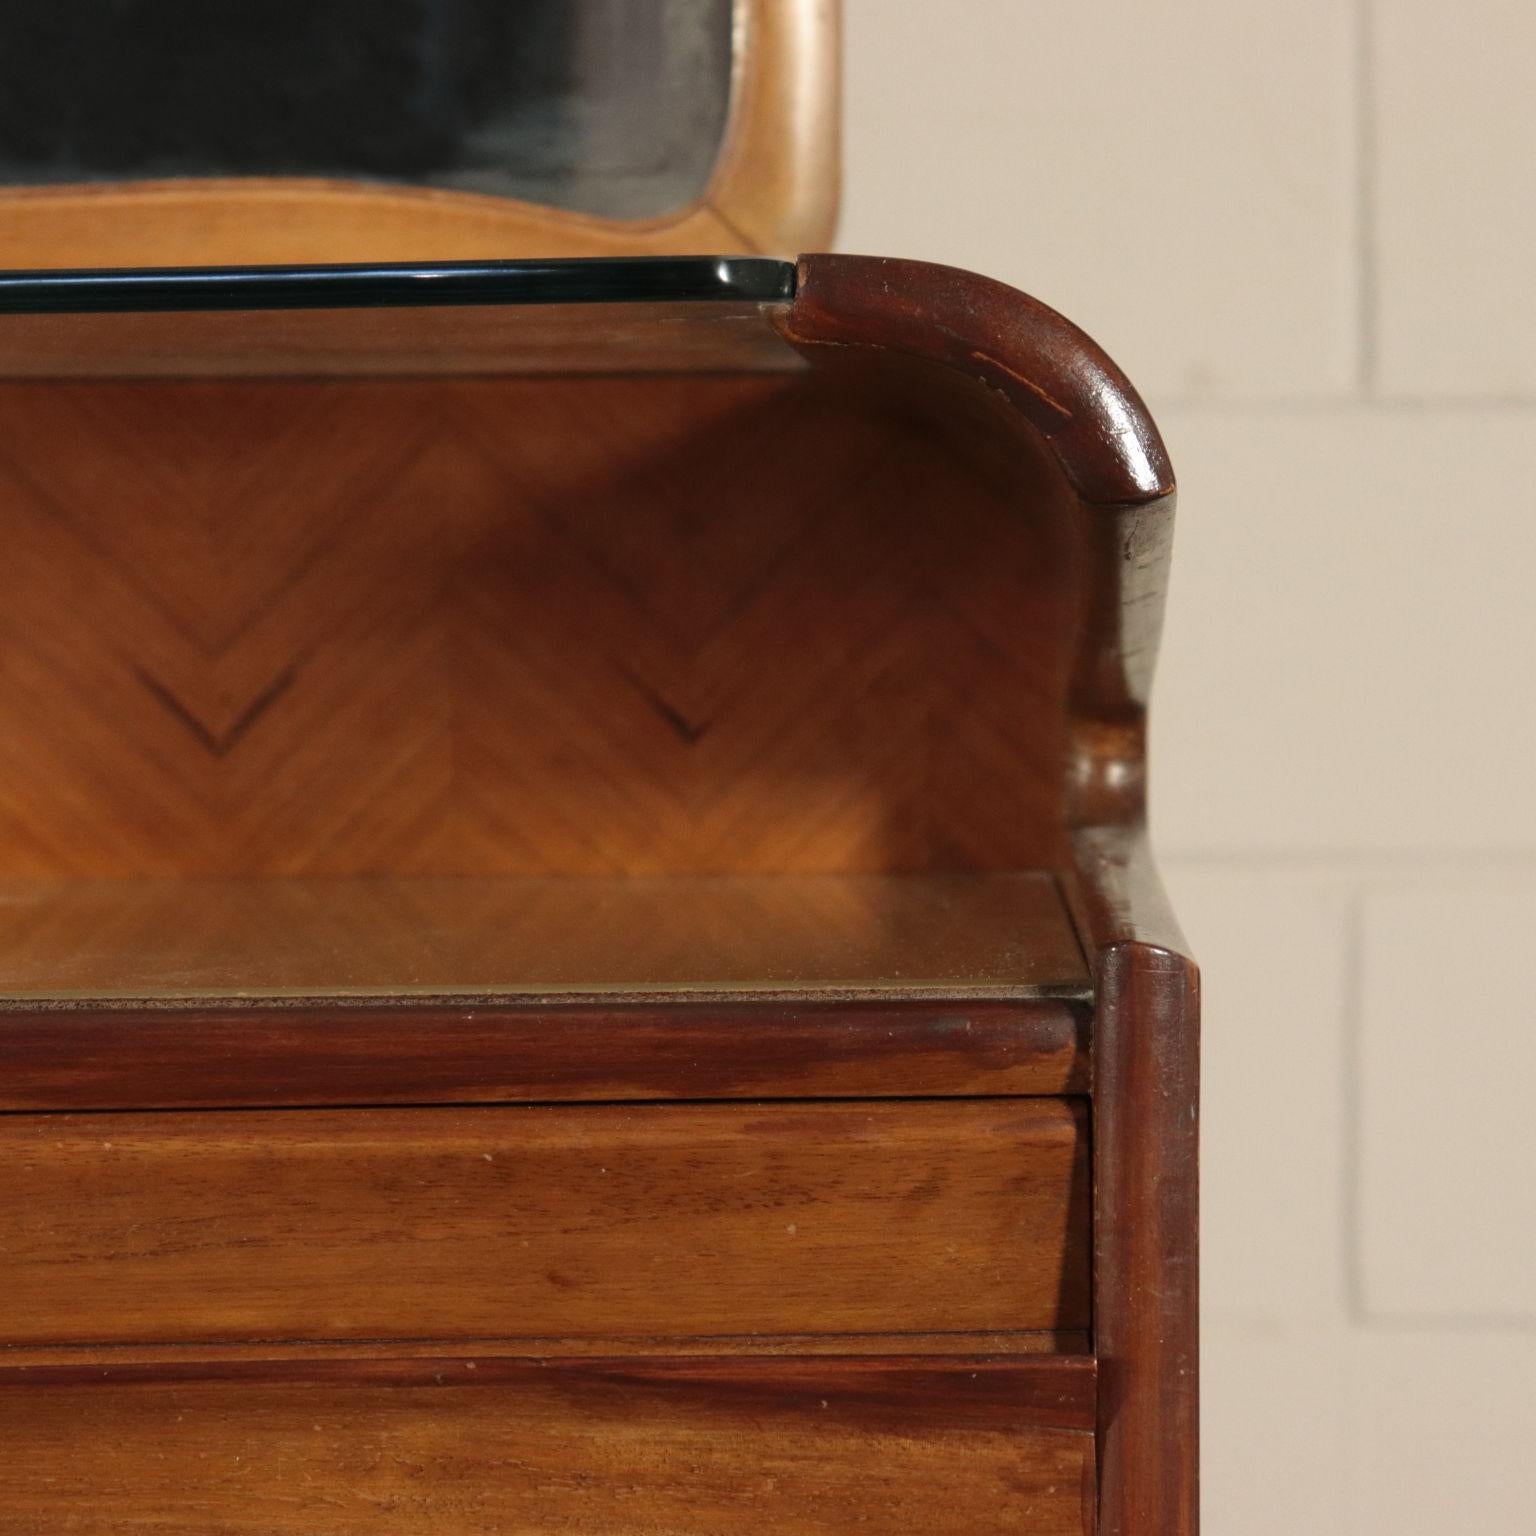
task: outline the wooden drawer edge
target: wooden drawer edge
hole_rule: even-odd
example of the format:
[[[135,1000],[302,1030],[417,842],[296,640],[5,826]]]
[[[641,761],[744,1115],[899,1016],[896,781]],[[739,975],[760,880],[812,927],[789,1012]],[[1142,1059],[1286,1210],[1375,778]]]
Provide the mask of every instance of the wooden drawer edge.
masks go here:
[[[365,1109],[0,1116],[0,1342],[21,1347],[263,1344],[272,1340],[350,1340],[409,1353],[409,1341],[536,1337],[959,1333],[1086,1327],[1088,1319],[1088,1149],[1081,1101],[1036,1098],[889,1102]]]
[[[1027,1360],[961,1356],[922,1359],[854,1358],[512,1360],[483,1358],[124,1363],[109,1368],[0,1370],[0,1437],[12,1453],[0,1515],[3,1536],[113,1536],[129,1527],[164,1536],[201,1536],[239,1526],[277,1536],[311,1536],[317,1513],[334,1536],[440,1536],[447,1531],[560,1531],[582,1536],[661,1530],[692,1536],[771,1529],[783,1536],[824,1536],[854,1528],[871,1536],[1017,1536],[1085,1536],[1093,1530],[1098,1442],[1093,1429],[1094,1361],[1074,1356]]]
[[[386,1358],[560,1360],[564,1359],[705,1357],[724,1360],[787,1357],[877,1358],[980,1357],[999,1359],[1089,1355],[1091,1336],[1084,1328],[1011,1332],[697,1336],[488,1338],[446,1341],[440,1339],[351,1341],[316,1339],[265,1341],[253,1344],[157,1344],[0,1346],[0,1380],[8,1370],[33,1367],[107,1368],[127,1363],[222,1363],[306,1359],[340,1361]]]
[[[111,1363],[0,1366],[0,1392],[54,1386],[102,1386],[305,1383],[381,1387],[488,1387],[537,1381],[581,1397],[636,1391],[729,1398],[735,1408],[757,1412],[817,1410],[860,1418],[875,1414],[885,1423],[939,1423],[949,1427],[1024,1427],[1093,1433],[1096,1413],[1096,1361],[1090,1355],[1013,1358],[989,1356],[933,1356],[917,1360],[890,1356],[728,1358],[704,1356],[556,1359],[496,1356],[402,1356],[365,1359],[301,1358],[227,1360],[124,1360]]]
[[[1034,1096],[1084,1093],[1089,1085],[1089,1005],[1073,998],[1026,998],[1014,1000],[787,1002],[647,1005],[436,1005],[23,1008],[0,1009],[0,1111],[344,1106],[386,1104],[636,1101],[800,1097]]]

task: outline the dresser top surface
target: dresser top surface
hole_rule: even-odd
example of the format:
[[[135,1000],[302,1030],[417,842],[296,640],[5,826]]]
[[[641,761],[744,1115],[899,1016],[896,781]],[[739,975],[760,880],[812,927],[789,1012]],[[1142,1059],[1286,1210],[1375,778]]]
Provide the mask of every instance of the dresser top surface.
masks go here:
[[[1074,996],[1090,984],[1082,954],[1053,875],[1029,874],[265,879],[16,880],[0,883],[0,1000],[16,1004],[319,998],[490,998],[500,1002],[552,998],[867,997]]]

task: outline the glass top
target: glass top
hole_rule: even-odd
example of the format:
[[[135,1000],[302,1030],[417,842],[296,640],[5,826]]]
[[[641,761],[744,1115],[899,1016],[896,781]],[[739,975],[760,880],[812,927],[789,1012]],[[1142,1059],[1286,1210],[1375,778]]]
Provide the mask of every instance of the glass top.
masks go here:
[[[348,997],[774,997],[807,993],[904,997],[1079,995],[1090,980],[1056,881],[1048,872],[923,875],[430,877],[0,881],[0,1009],[31,1002]]]
[[[789,300],[794,295],[795,269],[791,262],[768,258],[700,255],[405,264],[0,272],[0,314],[43,314],[191,312],[451,306],[730,301],[757,303]]]
[[[794,297],[795,267],[789,262],[757,257],[674,256],[427,264],[0,272],[0,379],[201,377],[206,378],[465,375],[504,373],[660,372],[787,368],[803,363],[772,327],[769,312]]]

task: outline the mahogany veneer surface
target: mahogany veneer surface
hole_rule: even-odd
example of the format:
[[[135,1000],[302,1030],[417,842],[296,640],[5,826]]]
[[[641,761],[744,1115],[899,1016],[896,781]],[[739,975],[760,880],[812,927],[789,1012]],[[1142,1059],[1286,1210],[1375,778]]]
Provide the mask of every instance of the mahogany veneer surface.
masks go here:
[[[1092,1361],[1001,1362],[976,1359],[915,1364],[889,1361],[378,1362],[371,1370],[216,1366],[197,1371],[94,1370],[90,1375],[0,1372],[0,1439],[8,1453],[0,1531],[24,1536],[43,1530],[114,1536],[129,1528],[162,1536],[310,1536],[483,1536],[559,1532],[587,1536],[626,1532],[697,1536],[765,1528],[792,1536],[904,1536],[913,1531],[969,1536],[1084,1536],[1093,1529]]]
[[[1166,578],[1174,483],[1156,429],[1119,371],[1058,315],[998,284],[917,264],[829,256],[802,261],[794,300],[757,316],[809,364],[769,376],[15,381],[0,397],[0,859],[14,984],[0,1011],[2,1212],[0,1435],[20,1452],[15,1529],[450,1531],[994,1530],[1192,1536],[1196,1528],[1198,982],[1144,849],[1145,709]],[[1061,1357],[1021,1357],[1023,1337],[1074,1348],[1088,1331],[1106,1382]],[[580,1351],[649,1338],[657,1358],[618,1369]],[[997,1362],[931,1354],[942,1337],[997,1342]],[[828,1352],[795,1361],[779,1352],[810,1335]],[[266,946],[226,936],[259,919]]]
[[[848,1105],[660,1106],[0,1116],[1,1344],[514,1337],[519,1335],[864,1333],[1082,1328],[1088,1321],[1088,1163],[1081,1113],[1062,1100],[978,1101]]]
[[[1090,1080],[1090,1014],[1077,998],[796,1000],[704,1001],[684,996],[641,1003],[411,999],[279,1002],[23,1003],[0,1008],[0,1110],[27,1110],[526,1102],[557,1102],[1083,1093]]]
[[[1058,866],[1071,595],[1060,579],[1064,547],[1051,475],[990,422],[833,369],[780,376],[359,381],[6,383],[0,396],[0,876],[472,874],[998,870]]]
[[[159,1372],[189,1374],[206,1365],[213,1376],[232,1366],[259,1373],[301,1375],[306,1371],[344,1376],[349,1365],[359,1365],[358,1379],[370,1379],[387,1366],[401,1373],[414,1368],[425,1374],[434,1360],[462,1360],[470,1347],[482,1366],[488,1362],[621,1359],[739,1359],[821,1357],[843,1360],[859,1357],[983,1357],[991,1359],[1088,1355],[1092,1344],[1088,1329],[919,1333],[848,1333],[749,1335],[605,1335],[463,1340],[410,1340],[408,1347],[377,1340],[268,1340],[255,1343],[11,1345],[0,1350],[0,1383],[72,1379],[97,1371],[102,1379],[143,1380]]]
[[[380,379],[396,376],[510,374],[779,370],[803,367],[803,360],[765,322],[762,302],[713,300],[706,302],[581,303],[525,306],[501,304],[346,309],[26,312],[0,311],[0,379],[240,379],[351,376]]]

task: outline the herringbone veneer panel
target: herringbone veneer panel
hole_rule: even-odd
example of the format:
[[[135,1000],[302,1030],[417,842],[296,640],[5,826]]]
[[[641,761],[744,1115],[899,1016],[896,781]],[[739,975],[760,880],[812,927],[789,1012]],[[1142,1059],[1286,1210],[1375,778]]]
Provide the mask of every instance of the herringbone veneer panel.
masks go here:
[[[809,375],[786,378],[527,379],[462,382],[22,383],[0,389],[0,873],[22,875],[771,871],[1002,868],[1051,862],[1042,838],[1061,795],[1062,739],[1036,722],[1059,719],[1065,669],[1059,571],[1017,472],[974,456],[964,438],[862,389]]]

